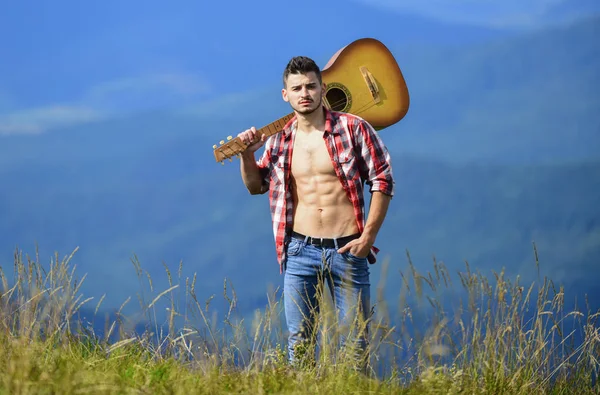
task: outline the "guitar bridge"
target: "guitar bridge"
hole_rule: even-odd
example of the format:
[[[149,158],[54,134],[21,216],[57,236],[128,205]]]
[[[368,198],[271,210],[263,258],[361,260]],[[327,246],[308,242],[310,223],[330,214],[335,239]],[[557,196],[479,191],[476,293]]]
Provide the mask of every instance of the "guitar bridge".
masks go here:
[[[379,103],[381,102],[381,98],[379,92],[379,88],[377,84],[377,83],[372,75],[369,71],[367,67],[363,66],[359,68],[363,76],[375,103]]]

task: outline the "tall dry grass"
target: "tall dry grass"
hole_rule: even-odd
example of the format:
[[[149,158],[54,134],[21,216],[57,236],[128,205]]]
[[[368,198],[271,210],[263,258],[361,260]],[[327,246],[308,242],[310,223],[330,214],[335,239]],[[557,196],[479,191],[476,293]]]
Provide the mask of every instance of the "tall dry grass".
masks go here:
[[[132,262],[140,283],[139,302],[141,307],[137,315],[126,317],[122,312],[127,300],[105,325],[102,333],[79,314],[84,308],[97,314],[101,313],[103,297],[97,302],[80,294],[85,276],[79,281],[72,259],[76,251],[65,257],[54,256],[46,269],[40,262],[38,254],[31,258],[17,250],[14,256],[13,281],[0,270],[0,393],[224,393],[507,393],[512,394],[597,393],[600,348],[599,311],[566,307],[564,290],[545,277],[527,286],[506,278],[503,272],[495,273],[491,279],[470,269],[469,265],[453,279],[445,265],[434,260],[431,272],[420,273],[408,255],[408,273],[400,272],[402,286],[397,292],[396,309],[387,308],[385,281],[395,273],[388,274],[389,262],[383,264],[381,281],[374,291],[375,309],[369,321],[369,344],[366,373],[356,369],[354,354],[337,346],[340,336],[348,334],[336,324],[333,306],[325,291],[320,294],[323,306],[317,325],[317,335],[308,346],[317,348],[313,363],[297,366],[287,364],[285,326],[282,317],[282,296],[278,289],[269,292],[267,305],[249,318],[237,310],[238,297],[232,285],[224,281],[223,296],[229,308],[224,316],[218,317],[211,311],[212,296],[204,300],[197,295],[196,276],[183,278],[181,263],[176,276],[165,266],[168,288],[156,290],[152,280],[135,256]]]

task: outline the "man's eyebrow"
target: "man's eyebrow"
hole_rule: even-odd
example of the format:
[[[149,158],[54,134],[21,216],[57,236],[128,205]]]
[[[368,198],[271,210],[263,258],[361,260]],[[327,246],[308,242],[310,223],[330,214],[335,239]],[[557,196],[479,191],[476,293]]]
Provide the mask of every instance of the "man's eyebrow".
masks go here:
[[[311,82],[304,84],[300,84],[292,85],[291,88],[297,88],[302,86],[303,85],[309,86],[310,87],[315,86],[318,84],[315,82]]]

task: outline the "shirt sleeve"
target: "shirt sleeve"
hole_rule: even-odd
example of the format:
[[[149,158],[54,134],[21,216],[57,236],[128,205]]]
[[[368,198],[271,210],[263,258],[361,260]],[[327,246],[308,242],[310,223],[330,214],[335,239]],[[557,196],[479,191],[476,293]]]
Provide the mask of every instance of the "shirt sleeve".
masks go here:
[[[378,191],[393,197],[395,190],[395,182],[392,169],[391,157],[387,148],[378,134],[372,126],[364,120],[360,120],[356,128],[355,138],[360,155],[360,170],[365,182],[370,188],[370,193]]]
[[[264,151],[260,157],[256,161],[256,163],[260,173],[262,181],[263,190],[268,190],[269,181],[270,177],[271,166],[271,155],[272,139],[270,136],[265,143],[264,147]]]

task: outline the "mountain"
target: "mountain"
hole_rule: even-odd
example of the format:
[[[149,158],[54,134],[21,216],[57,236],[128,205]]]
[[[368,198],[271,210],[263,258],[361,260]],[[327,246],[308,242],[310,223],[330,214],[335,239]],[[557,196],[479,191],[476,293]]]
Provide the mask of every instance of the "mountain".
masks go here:
[[[272,0],[258,3],[237,3],[184,1],[177,7],[166,8],[159,2],[147,2],[143,8],[119,1],[107,1],[97,5],[83,5],[80,1],[68,0],[60,6],[41,4],[33,10],[14,2],[0,14],[0,36],[14,38],[2,46],[2,57],[11,61],[0,62],[0,97],[6,92],[6,101],[0,99],[0,113],[13,111],[18,106],[42,106],[47,104],[76,102],[97,109],[118,111],[180,104],[175,100],[197,100],[208,95],[258,88],[268,81],[279,82],[283,64],[295,54],[310,54],[324,63],[338,49],[359,37],[374,36],[386,41],[412,42],[427,46],[434,43],[457,44],[481,42],[492,37],[504,37],[515,33],[507,30],[440,22],[427,17],[383,11],[369,4],[308,0],[303,3],[305,9],[318,10],[323,26],[317,29],[283,27],[290,12],[288,4]]]
[[[431,155],[453,161],[481,161],[534,163],[597,157],[600,146],[600,96],[595,87],[600,85],[600,47],[596,38],[600,36],[600,16],[580,20],[571,25],[546,29],[506,39],[490,41],[479,45],[438,49],[394,49],[411,93],[411,106],[407,115],[398,125],[392,126],[386,134],[393,144],[402,148],[404,152]]]
[[[595,0],[565,0],[554,3],[547,8],[543,14],[543,18],[546,23],[568,23],[583,17],[597,16],[600,12],[600,3]]]
[[[595,158],[599,147],[600,99],[595,87],[600,81],[600,49],[596,39],[600,33],[600,16],[581,19],[566,26],[549,28],[512,37],[491,38],[482,43],[422,44],[402,38],[382,38],[394,54],[406,78],[411,98],[411,105],[406,118],[383,132],[390,145],[399,147],[408,154],[428,155],[453,161],[531,162]],[[259,126],[266,124],[290,111],[279,95],[280,79],[271,77],[275,82],[250,91],[229,95],[176,110],[186,115],[183,119],[167,112],[152,111],[116,119],[63,129],[62,133],[36,137],[3,136],[0,148],[0,169],[6,169],[5,163],[15,164],[33,155],[42,149],[71,149],[89,157],[91,147],[98,152],[92,155],[107,155],[130,143],[142,151],[148,145],[159,144],[155,139],[177,139],[181,133],[203,134],[211,137],[208,147],[227,136],[252,124]],[[105,134],[116,128],[118,136],[113,142],[107,138],[100,143],[92,134]],[[186,117],[196,113],[195,127],[182,125],[190,120]],[[62,137],[69,129],[75,134],[71,137]],[[321,61],[327,61],[332,54],[327,54]],[[162,123],[173,125],[164,129]],[[97,144],[111,144],[107,148]]]
[[[104,162],[105,174],[93,170],[99,163],[83,163],[62,170],[70,179],[63,184],[42,176],[48,169],[13,174],[18,179],[36,179],[36,183],[25,183],[0,198],[2,254],[1,265],[9,268],[15,244],[32,254],[34,241],[40,243],[42,259],[56,249],[66,255],[76,246],[81,247],[74,260],[80,274],[87,273],[86,294],[98,296],[107,292],[106,306],[118,305],[130,295],[133,299],[139,287],[131,259],[136,253],[142,265],[151,274],[156,291],[168,288],[163,262],[175,273],[181,259],[184,277],[198,273],[196,289],[202,298],[221,295],[225,277],[231,281],[241,299],[240,307],[255,308],[263,304],[268,285],[280,285],[281,279],[276,265],[266,196],[250,197],[240,182],[237,165],[194,167],[186,174],[177,175],[182,158],[194,157],[199,141],[183,140],[178,144],[150,154],[138,163]],[[506,269],[508,277],[520,275],[526,280],[534,280],[536,271],[531,242],[536,243],[540,255],[542,272],[571,289],[590,282],[600,248],[600,162],[565,165],[453,165],[426,158],[409,157],[393,151],[398,190],[377,243],[382,250],[379,264],[372,267],[373,283],[377,283],[383,261],[390,259],[388,295],[393,301],[400,284],[399,270],[408,270],[405,252],[409,251],[418,270],[431,271],[433,255],[446,264],[452,273],[463,269],[465,260],[486,275]],[[158,178],[145,177],[160,167]],[[162,172],[175,174],[170,180],[160,176]],[[15,183],[4,176],[3,185]],[[85,174],[96,174],[85,182]]]
[[[598,278],[593,270],[600,252],[600,158],[598,154],[599,100],[595,88],[599,75],[599,50],[592,38],[598,34],[598,18],[569,26],[486,43],[463,46],[417,48],[390,45],[400,62],[411,91],[412,105],[405,120],[380,132],[393,155],[398,189],[377,244],[382,250],[379,264],[372,267],[374,287],[379,280],[384,261],[389,258],[391,266],[387,280],[388,296],[394,301],[401,281],[399,270],[407,271],[406,249],[420,271],[430,271],[433,254],[453,271],[463,270],[465,260],[486,274],[506,268],[508,276],[522,275],[527,280],[537,279],[531,242],[537,245],[541,261],[540,270],[579,294],[594,291]],[[202,103],[195,109],[143,113],[76,126],[40,135],[0,136],[0,265],[6,273],[11,271],[13,250],[18,247],[33,255],[35,242],[40,244],[40,257],[47,262],[55,249],[63,256],[80,246],[74,260],[79,274],[89,273],[82,290],[97,299],[106,292],[105,307],[117,307],[130,295],[134,301],[140,284],[130,259],[136,254],[152,278],[155,294],[169,287],[163,263],[174,273],[183,260],[183,278],[197,274],[196,288],[200,299],[222,295],[225,277],[235,286],[241,307],[247,311],[264,306],[268,286],[282,284],[275,258],[267,198],[249,196],[240,181],[238,163],[215,164],[211,145],[251,124],[265,124],[289,111],[278,95],[261,91],[220,103]]]

